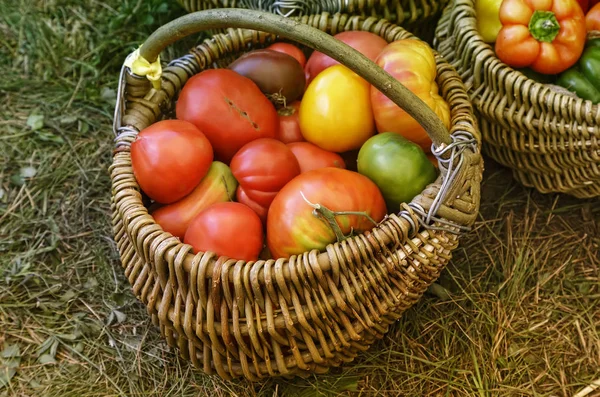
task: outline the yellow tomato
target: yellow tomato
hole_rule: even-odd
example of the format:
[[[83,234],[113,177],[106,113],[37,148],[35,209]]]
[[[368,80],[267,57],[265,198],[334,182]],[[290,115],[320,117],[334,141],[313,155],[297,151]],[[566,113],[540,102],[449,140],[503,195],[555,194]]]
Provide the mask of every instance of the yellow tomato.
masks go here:
[[[307,88],[300,105],[299,112],[299,123],[302,134],[306,140],[326,150],[334,152],[342,152],[357,149],[375,132],[375,125],[370,100],[370,84],[347,68],[341,65],[336,65],[328,68],[317,75]]]

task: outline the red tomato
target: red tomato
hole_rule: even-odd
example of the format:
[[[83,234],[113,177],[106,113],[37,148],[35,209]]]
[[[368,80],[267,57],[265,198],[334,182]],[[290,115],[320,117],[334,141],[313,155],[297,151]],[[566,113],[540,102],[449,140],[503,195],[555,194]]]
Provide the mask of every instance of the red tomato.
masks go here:
[[[286,43],[275,43],[268,47],[267,49],[280,52],[285,53],[295,58],[300,64],[304,68],[306,62],[306,58],[303,52],[299,48],[292,44]]]
[[[376,222],[380,222],[386,214],[386,207],[382,194],[374,183],[366,177],[355,172],[331,167],[306,172],[293,179],[278,193],[269,210],[267,221],[267,238],[268,246],[274,258],[287,257],[300,254],[313,249],[324,250],[327,245],[336,241],[336,235],[330,224],[314,214],[314,207],[308,203],[318,204],[335,212],[349,211],[366,213]],[[334,219],[343,235],[347,235],[353,232],[360,233],[371,229],[375,226],[367,217],[359,215],[337,215]]]
[[[203,133],[192,124],[185,121],[175,120],[164,120],[155,123],[141,131],[131,146],[131,159],[134,175],[142,190],[152,199],[163,204],[167,204],[177,201],[191,192],[206,174],[213,160],[213,150],[209,141]]]
[[[185,234],[184,243],[191,245],[196,252],[213,252],[220,256],[225,256],[233,259],[249,261],[256,260],[263,248],[264,241],[263,236],[263,226],[258,216],[248,207],[242,204],[233,202],[215,203],[198,214],[191,223]]]
[[[300,101],[295,101],[288,106],[278,110],[279,122],[279,128],[277,136],[277,139],[284,143],[299,142],[305,141],[300,130],[298,112],[300,105]]]
[[[177,118],[191,122],[204,132],[211,143],[218,159],[227,164],[240,148],[250,141],[261,138],[275,138],[278,126],[277,113],[274,106],[263,94],[255,83],[231,70],[225,69],[210,69],[202,72],[190,78],[181,91],[176,107]]]
[[[276,139],[257,139],[247,144],[238,151],[231,161],[231,171],[248,198],[262,206],[268,208],[278,191],[293,178],[300,174],[300,167],[292,151],[283,143]]]
[[[183,238],[190,223],[198,213],[215,203],[222,202],[232,201],[238,184],[230,170],[224,163],[217,161],[213,162],[206,175],[194,189],[193,191],[183,198],[171,204],[165,205],[158,208],[148,208],[148,212],[152,215],[156,223],[160,225],[164,231],[180,238]]]
[[[236,191],[236,197],[238,202],[243,204],[247,206],[253,210],[260,218],[263,225],[266,224],[268,209],[268,207],[263,206],[254,201],[248,197],[243,188],[240,185]],[[276,196],[274,194],[271,200]]]
[[[345,169],[344,159],[339,154],[322,149],[312,143],[306,142],[294,142],[287,145],[294,154],[299,162],[301,173],[321,168],[332,167],[341,168]]]
[[[345,31],[334,36],[334,37],[355,49],[374,62],[379,54],[387,44],[386,40],[376,34],[364,31]],[[310,56],[306,64],[305,69],[307,85],[323,70],[331,66],[338,64],[339,62],[328,56],[320,52],[315,51]]]

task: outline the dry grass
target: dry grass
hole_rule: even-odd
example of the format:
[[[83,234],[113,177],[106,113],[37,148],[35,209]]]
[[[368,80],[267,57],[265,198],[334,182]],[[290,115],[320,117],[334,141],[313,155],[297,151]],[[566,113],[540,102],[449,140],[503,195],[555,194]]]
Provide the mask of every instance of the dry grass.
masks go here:
[[[112,140],[111,121],[118,69],[125,55],[160,23],[182,13],[172,2],[120,0],[106,1],[0,0],[0,177],[0,396],[94,396],[299,395],[481,396],[572,396],[600,377],[600,201],[538,195],[515,184],[507,171],[487,162],[481,217],[474,231],[465,238],[438,286],[394,326],[388,336],[350,365],[318,378],[270,381],[255,385],[242,381],[226,383],[195,371],[163,343],[157,329],[150,324],[144,309],[133,297],[121,272],[109,225],[109,166]],[[600,389],[587,395],[600,395]]]

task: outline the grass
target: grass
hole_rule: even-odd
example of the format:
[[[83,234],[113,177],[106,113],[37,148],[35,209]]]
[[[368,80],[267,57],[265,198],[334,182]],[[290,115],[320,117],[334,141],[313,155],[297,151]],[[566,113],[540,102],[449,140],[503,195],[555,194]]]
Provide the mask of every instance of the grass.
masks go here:
[[[464,238],[437,286],[393,326],[388,335],[351,364],[323,376],[300,380],[272,380],[253,385],[244,381],[227,382],[201,374],[165,345],[122,275],[110,227],[108,167],[111,161],[112,137],[111,125],[118,71],[123,60],[154,28],[182,13],[174,1],[138,0],[0,0],[0,205],[0,396],[159,396],[236,395],[295,396],[331,395],[472,396],[573,396],[600,378],[600,201],[540,194],[518,186],[507,171],[488,161],[484,182],[481,215],[473,232]],[[600,396],[600,389],[588,391],[586,396]]]

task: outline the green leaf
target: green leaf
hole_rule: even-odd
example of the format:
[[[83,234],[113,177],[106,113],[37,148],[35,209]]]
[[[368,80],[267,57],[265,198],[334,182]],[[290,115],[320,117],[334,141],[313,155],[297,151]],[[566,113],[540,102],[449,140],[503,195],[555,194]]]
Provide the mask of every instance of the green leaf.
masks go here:
[[[20,357],[20,349],[18,345],[14,344],[10,345],[5,345],[4,349],[0,354],[1,357],[6,358],[11,358]]]
[[[57,337],[63,340],[70,341],[72,342],[77,340],[79,338],[80,334],[81,333],[74,332],[76,333],[67,334],[63,334],[57,335]]]
[[[116,318],[117,322],[117,324],[121,324],[122,323],[126,320],[127,316],[126,314],[118,310],[113,310],[113,312]]]
[[[37,114],[33,113],[31,114],[30,114],[27,120],[27,125],[34,131],[41,129],[44,125],[44,118],[45,118],[43,114]]]
[[[78,342],[73,348],[76,352],[82,353],[84,349],[84,346],[82,342]]]
[[[75,298],[77,295],[77,293],[71,289],[70,289],[63,294],[60,299],[62,302],[66,302],[71,300]]]
[[[78,124],[78,131],[82,133],[82,134],[86,134],[89,130],[89,124],[80,120]]]
[[[124,293],[118,292],[113,294],[112,294],[111,298],[116,305],[118,307],[122,307],[126,305],[128,303],[129,299],[129,295]]]
[[[11,183],[17,186],[20,186],[24,185],[25,182],[23,178],[22,178],[20,174],[13,174],[10,178]]]
[[[55,337],[54,336],[50,336],[38,347],[37,352],[37,356],[39,357],[51,348],[55,342],[57,342]]]
[[[442,286],[436,283],[434,283],[429,286],[428,291],[430,293],[434,295],[443,301],[446,301],[451,299],[451,297],[447,289],[446,289]]]
[[[50,142],[59,144],[63,144],[65,140],[61,137],[50,132],[44,131],[37,131],[38,138],[42,141],[46,142]]]
[[[72,115],[69,116],[64,116],[59,119],[59,123],[64,125],[65,124],[71,124],[77,121],[79,117]]]
[[[9,384],[10,381],[14,376],[20,364],[21,359],[20,355],[21,355],[19,346],[15,344],[6,344],[3,350],[0,354],[0,388],[4,387]]]
[[[84,284],[84,288],[88,289],[92,289],[98,286],[99,284],[96,278],[94,277],[90,277]]]
[[[41,356],[40,356],[38,360],[40,364],[54,364],[57,362],[55,358],[51,355],[49,354],[45,354]]]
[[[107,87],[103,87],[101,91],[101,98],[109,102],[115,100],[117,95],[116,96],[116,92],[114,89]]]
[[[147,14],[143,19],[143,22],[141,22],[145,25],[151,25],[153,24],[155,20],[153,16],[151,14]]]
[[[16,368],[8,367],[6,367],[2,365],[0,365],[0,388],[2,388],[9,384],[9,383],[12,378],[16,373]]]

